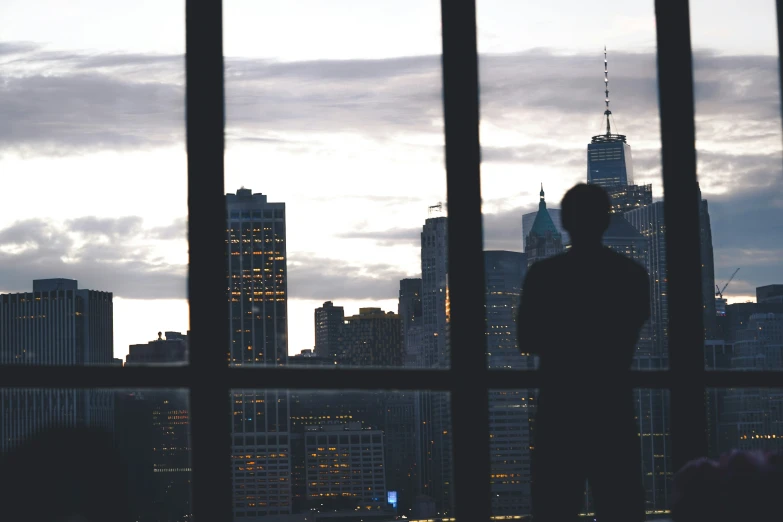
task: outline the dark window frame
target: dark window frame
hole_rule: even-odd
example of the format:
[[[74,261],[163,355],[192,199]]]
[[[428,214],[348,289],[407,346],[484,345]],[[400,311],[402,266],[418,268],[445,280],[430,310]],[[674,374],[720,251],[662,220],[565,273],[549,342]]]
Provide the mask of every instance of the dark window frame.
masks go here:
[[[218,0],[186,0],[186,51],[189,238],[190,257],[188,286],[191,332],[190,365],[178,367],[44,367],[0,365],[0,387],[55,388],[184,388],[190,392],[194,513],[198,520],[232,520],[230,388],[259,388],[390,390],[424,389],[451,392],[453,408],[455,514],[462,520],[490,520],[488,389],[539,388],[543,378],[538,371],[493,371],[486,369],[483,279],[474,275],[483,271],[480,177],[479,112],[475,0],[441,1],[443,45],[442,64],[448,198],[450,289],[452,331],[451,368],[442,370],[261,368],[228,368],[224,347],[230,321],[225,311],[225,289],[224,108],[222,29],[222,2]],[[783,372],[704,371],[695,142],[692,60],[688,0],[656,0],[659,101],[670,303],[670,369],[658,371],[629,371],[628,382],[635,387],[671,389],[672,458],[675,469],[690,459],[707,453],[705,395],[706,387],[783,387]],[[777,0],[779,57],[783,47],[779,32],[783,19],[783,0]]]

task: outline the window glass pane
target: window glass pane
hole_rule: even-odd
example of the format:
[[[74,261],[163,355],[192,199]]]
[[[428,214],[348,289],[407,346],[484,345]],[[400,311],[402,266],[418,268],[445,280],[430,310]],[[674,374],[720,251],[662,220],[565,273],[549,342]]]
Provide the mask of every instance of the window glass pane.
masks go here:
[[[4,107],[0,132],[0,209],[0,363],[53,365],[118,364],[125,360],[130,345],[156,339],[158,331],[187,331],[186,157],[184,147],[184,2],[140,2],[131,8],[118,3],[87,0],[76,4],[42,0],[34,2],[4,2],[0,8],[0,60],[3,64],[3,80],[0,84],[0,106]]]
[[[232,218],[227,229],[231,325],[231,364],[270,364],[438,367],[448,366],[446,226],[440,58],[441,54],[439,2],[317,2],[271,4],[237,0],[224,3],[226,70],[226,186],[229,211],[262,212],[262,218]]]
[[[613,213],[602,244],[645,267],[649,275],[651,317],[642,327],[635,349],[633,366],[642,369],[667,368],[665,257],[663,237],[660,144],[657,94],[655,17],[653,1],[622,3],[603,2],[587,4],[565,0],[552,3],[521,4],[502,0],[482,0],[477,3],[481,106],[482,187],[489,366],[494,369],[537,368],[539,356],[530,354],[537,332],[517,330],[515,323],[523,281],[533,263],[571,250],[573,241],[563,224],[561,201],[567,190],[579,182],[602,186],[609,192]],[[545,309],[550,297],[559,303],[556,309],[547,310],[545,319],[535,321],[542,332],[568,331],[568,325],[595,312],[596,297],[608,292],[596,271],[561,288],[551,284],[532,306],[539,311]],[[616,305],[616,312],[602,311],[604,321],[616,321],[634,306],[621,290],[635,287],[629,279],[612,291],[619,294],[605,301]],[[633,293],[640,296],[645,286],[642,281]]]
[[[191,473],[188,393],[184,390],[28,389],[0,389],[0,453],[4,459],[0,471],[3,476],[3,513],[26,513],[31,519],[50,520],[65,520],[80,514],[84,519],[133,520],[156,522],[186,521],[191,518]],[[41,470],[67,473],[67,480],[57,480],[57,487],[47,488],[47,502],[41,502]]]
[[[546,491],[547,479],[552,479],[559,506],[569,504],[583,516],[596,516],[596,507],[591,479],[584,473],[599,473],[611,469],[608,480],[620,479],[610,490],[607,502],[617,502],[631,493],[622,489],[633,481],[644,490],[644,507],[648,521],[665,517],[669,512],[673,472],[670,459],[669,412],[669,394],[668,390],[636,389],[632,391],[633,407],[628,409],[626,440],[628,444],[624,448],[622,434],[618,432],[620,409],[601,407],[609,405],[606,398],[574,395],[559,403],[560,411],[576,408],[566,418],[556,414],[551,407],[543,412],[544,417],[539,417],[539,389],[490,390],[490,452],[492,503],[492,515],[498,517],[529,516]],[[569,481],[572,485],[570,497],[566,492]],[[544,486],[532,487],[536,481]],[[551,397],[554,390],[547,390]]]
[[[453,465],[448,394],[424,391],[410,392],[371,392],[280,390],[232,390],[234,406],[232,428],[235,443],[232,449],[234,504],[234,519],[277,515],[286,516],[363,517],[384,520],[404,516],[413,520],[453,516]]]
[[[691,3],[691,21],[694,55],[696,141],[699,180],[703,198],[702,211],[715,252],[703,254],[705,267],[713,270],[705,275],[703,282],[705,297],[709,302],[705,308],[706,362],[708,369],[761,370],[780,370],[783,339],[783,266],[780,261],[783,213],[780,203],[783,187],[778,50],[774,1],[755,0],[739,6],[728,2],[717,7],[712,3],[700,0]]]

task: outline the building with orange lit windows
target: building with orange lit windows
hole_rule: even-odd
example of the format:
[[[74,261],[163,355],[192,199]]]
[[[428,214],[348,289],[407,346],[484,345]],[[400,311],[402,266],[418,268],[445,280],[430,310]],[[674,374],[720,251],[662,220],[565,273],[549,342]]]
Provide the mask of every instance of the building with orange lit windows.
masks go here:
[[[287,335],[287,280],[285,203],[270,203],[265,195],[241,187],[235,194],[226,194],[226,214],[227,295],[230,329],[228,351],[229,363],[234,366],[278,366],[287,364],[288,356]],[[290,514],[292,509],[289,413],[288,391],[279,390],[236,390],[233,396],[232,449],[234,485],[234,516],[250,521],[257,517]]]
[[[383,431],[363,428],[357,421],[339,425],[307,426],[305,434],[306,472],[308,507],[321,512],[348,511],[377,513],[388,510],[384,460]]]

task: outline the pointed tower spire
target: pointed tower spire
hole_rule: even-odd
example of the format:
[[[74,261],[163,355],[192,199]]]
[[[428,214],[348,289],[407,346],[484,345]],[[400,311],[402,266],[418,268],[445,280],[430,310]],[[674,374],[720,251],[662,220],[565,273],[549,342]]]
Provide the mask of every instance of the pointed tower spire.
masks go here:
[[[606,117],[606,135],[608,136],[611,134],[610,121],[611,110],[609,108],[609,102],[608,77],[608,69],[607,50],[605,45],[604,52],[605,57],[604,62],[604,72],[605,76],[604,80],[605,84],[605,99],[606,109],[604,113]]]
[[[545,209],[546,207],[545,199],[545,195],[543,187],[543,183],[541,183],[540,196],[539,209]]]

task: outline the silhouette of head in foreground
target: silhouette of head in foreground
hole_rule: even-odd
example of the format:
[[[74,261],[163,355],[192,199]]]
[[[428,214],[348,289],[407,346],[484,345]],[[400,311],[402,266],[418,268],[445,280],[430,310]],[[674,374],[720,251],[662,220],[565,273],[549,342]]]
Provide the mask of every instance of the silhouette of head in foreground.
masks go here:
[[[572,246],[578,248],[599,246],[603,235],[610,223],[610,216],[611,204],[609,196],[605,190],[597,185],[577,184],[566,193],[561,202],[561,214],[563,227],[569,232]]]
[[[128,522],[127,465],[114,443],[111,433],[96,428],[53,426],[30,437],[0,458],[0,519],[30,522]]]

